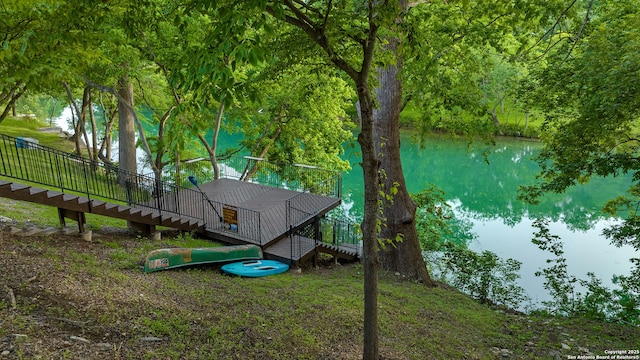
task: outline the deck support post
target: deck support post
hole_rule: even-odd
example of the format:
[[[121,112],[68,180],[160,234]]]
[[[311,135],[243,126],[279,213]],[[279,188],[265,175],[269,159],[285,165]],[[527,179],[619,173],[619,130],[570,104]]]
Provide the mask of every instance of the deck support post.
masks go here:
[[[58,208],[58,212],[60,224],[63,229],[66,225],[65,217],[66,218],[77,221],[78,225],[79,233],[81,234],[85,233],[86,216],[84,212],[76,211],[60,208]]]
[[[127,224],[128,228],[141,233],[145,235],[153,235],[155,239],[158,235],[155,234],[157,234],[156,227],[155,225],[146,224],[127,220]]]

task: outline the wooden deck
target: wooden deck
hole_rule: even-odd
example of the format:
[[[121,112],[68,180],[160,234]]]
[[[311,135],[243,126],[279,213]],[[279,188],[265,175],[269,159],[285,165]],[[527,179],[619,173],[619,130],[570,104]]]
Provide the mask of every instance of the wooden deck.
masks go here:
[[[305,261],[319,252],[325,252],[341,258],[354,260],[358,257],[355,251],[344,246],[334,246],[290,232],[290,227],[294,230],[306,226],[340,204],[340,199],[282,189],[227,179],[223,179],[200,186],[206,197],[194,190],[182,190],[177,193],[166,194],[158,200],[167,210],[160,211],[152,208],[128,206],[90,199],[76,195],[57,192],[10,181],[0,180],[0,196],[58,207],[62,223],[65,216],[78,221],[81,230],[84,225],[84,212],[125,219],[132,224],[144,225],[155,232],[155,226],[166,226],[188,231],[204,232],[206,236],[218,241],[234,244],[254,244],[261,247],[266,258],[284,261],[294,264]]]
[[[294,263],[302,262],[315,254],[316,246],[316,241],[312,239],[296,235],[292,237],[286,237],[267,248],[263,250],[265,258],[267,258],[282,261],[290,261]]]
[[[221,241],[240,244],[249,243],[259,245],[266,248],[287,237],[290,226],[296,228],[309,223],[319,216],[323,215],[340,204],[341,199],[300,192],[229,179],[221,179],[208,183],[202,184],[200,188],[212,203],[205,208],[206,230],[208,236]],[[235,214],[236,227],[231,226]]]

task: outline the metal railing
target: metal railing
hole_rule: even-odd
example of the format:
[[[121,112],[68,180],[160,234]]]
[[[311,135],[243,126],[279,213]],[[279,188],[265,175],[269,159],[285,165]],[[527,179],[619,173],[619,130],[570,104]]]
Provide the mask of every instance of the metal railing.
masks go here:
[[[333,197],[341,198],[342,181],[341,172],[323,169],[313,166],[298,164],[287,164],[270,162],[264,159],[247,156],[242,157],[229,157],[218,161],[221,178],[249,181],[269,186]],[[213,172],[209,160],[201,160],[198,167],[190,167],[186,166],[182,169],[180,179],[185,179],[189,176],[193,176],[201,182],[208,182],[212,180]]]
[[[235,237],[263,246],[264,240],[261,231],[260,213],[250,209],[235,207],[208,199],[199,191],[176,184],[148,176],[122,170],[117,167],[45,146],[25,139],[0,134],[0,176],[13,178],[85,196],[91,200],[106,200],[154,209],[165,215],[190,217],[204,222],[206,228],[217,229],[234,232]],[[305,166],[274,164],[256,158],[241,157],[228,159],[222,164],[221,169],[226,177],[238,178],[239,170],[256,169],[251,178],[254,182],[300,191],[337,197],[341,196],[341,178],[339,173]],[[333,244],[350,243],[357,244],[357,233],[353,225],[331,219],[322,219],[322,232],[327,233]],[[305,209],[303,193],[287,201],[287,229],[298,227],[313,216]],[[308,225],[300,230],[302,235],[310,235]],[[312,235],[317,240],[321,240],[317,232]],[[327,228],[328,221],[334,224]],[[200,179],[207,182],[212,179]]]
[[[295,196],[287,201],[287,223],[292,242],[291,251],[292,256],[302,249],[302,242],[300,237],[305,237],[315,240],[314,247],[316,247],[322,242],[338,246],[345,246],[357,252],[359,257],[361,254],[361,245],[362,235],[359,227],[353,223],[342,219],[337,219],[333,217],[323,216],[318,219],[313,219],[313,222],[305,224],[304,223],[311,220],[313,215],[306,210],[304,193]],[[319,224],[314,224],[315,220],[319,220]],[[297,235],[298,241],[294,241]]]
[[[187,216],[204,221],[205,211],[201,204],[202,194],[196,191],[184,188],[143,175],[123,170],[99,161],[93,161],[84,157],[41,145],[29,139],[21,138],[0,134],[0,175],[50,187],[82,195],[94,200],[107,200],[155,209],[163,213]]]
[[[331,244],[340,246],[345,245],[349,245],[358,246],[362,239],[362,234],[359,226],[349,221],[342,219],[338,219],[331,217],[326,217],[322,219],[321,230],[324,236],[324,241]]]

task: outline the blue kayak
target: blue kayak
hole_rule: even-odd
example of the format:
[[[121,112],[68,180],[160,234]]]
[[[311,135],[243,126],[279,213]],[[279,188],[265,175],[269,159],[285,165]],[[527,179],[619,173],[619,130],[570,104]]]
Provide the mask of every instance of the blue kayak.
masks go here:
[[[275,260],[250,260],[246,261],[236,262],[224,265],[220,268],[224,273],[247,277],[261,277],[278,274],[285,272],[289,269],[289,265]]]

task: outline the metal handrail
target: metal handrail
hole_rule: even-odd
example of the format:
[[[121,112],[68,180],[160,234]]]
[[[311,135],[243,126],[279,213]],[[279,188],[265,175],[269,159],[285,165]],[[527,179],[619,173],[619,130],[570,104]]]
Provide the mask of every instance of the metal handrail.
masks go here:
[[[129,205],[145,207],[172,214],[191,217],[204,221],[204,211],[195,211],[195,202],[200,203],[201,194],[191,189],[184,188],[147,176],[124,170],[100,161],[94,161],[81,156],[38,144],[35,140],[0,134],[0,175],[50,187],[79,194],[91,199],[97,198],[125,203]]]
[[[125,203],[132,206],[147,207],[165,213],[189,217],[202,221],[207,228],[216,228],[229,225],[219,219],[226,205],[215,201],[205,202],[202,193],[193,189],[149,176],[123,170],[100,161],[94,161],[81,156],[38,144],[28,139],[0,134],[0,175],[75,193],[85,196],[89,199],[102,199]],[[249,166],[253,162],[259,161],[255,181],[261,183],[267,179],[269,184],[294,190],[339,197],[341,193],[341,177],[338,172],[297,165],[272,164],[259,159],[245,157],[232,159],[224,166],[227,170],[232,168],[231,163],[242,161],[245,166]],[[245,223],[257,225],[259,229],[238,227],[237,236],[263,245],[260,213],[249,209],[237,208],[237,216]],[[288,204],[288,226],[298,226],[302,218],[310,216],[295,202],[302,201],[302,197],[294,197]],[[266,171],[272,171],[275,175],[270,178]],[[235,163],[236,168],[242,168],[239,163]],[[299,180],[294,180],[294,176],[301,176]]]
[[[339,171],[329,170],[302,164],[291,164],[271,162],[265,159],[248,156],[232,156],[218,161],[221,178],[250,181],[265,185],[338,198],[342,196],[342,175]],[[179,177],[184,180],[191,175],[200,182],[210,181],[213,173],[210,162],[206,160],[199,160],[199,162],[205,161],[204,171],[202,165],[199,173],[188,167],[180,170],[186,175]]]

